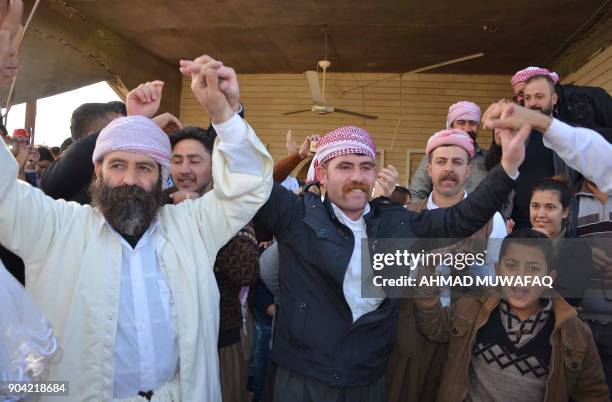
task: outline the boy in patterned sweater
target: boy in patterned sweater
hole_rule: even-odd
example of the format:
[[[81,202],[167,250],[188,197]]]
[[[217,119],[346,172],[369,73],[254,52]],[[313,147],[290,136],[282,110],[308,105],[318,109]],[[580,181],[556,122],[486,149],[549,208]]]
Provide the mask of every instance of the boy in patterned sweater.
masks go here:
[[[449,351],[438,395],[438,401],[517,401],[528,402],[572,400],[608,401],[608,393],[601,364],[590,329],[578,318],[575,310],[550,288],[520,285],[499,287],[496,292],[488,292],[479,297],[463,297],[447,309],[442,307],[438,297],[416,299],[418,329],[431,341],[449,343]],[[528,229],[513,232],[501,244],[499,261],[496,267],[498,277],[555,277],[552,243],[541,233]]]

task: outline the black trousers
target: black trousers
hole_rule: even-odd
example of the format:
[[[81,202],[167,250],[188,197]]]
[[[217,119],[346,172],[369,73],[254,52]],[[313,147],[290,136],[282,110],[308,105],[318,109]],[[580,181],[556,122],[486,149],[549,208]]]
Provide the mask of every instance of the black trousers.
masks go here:
[[[366,386],[354,387],[335,387],[310,377],[305,376],[296,372],[280,366],[277,366],[275,383],[274,388],[274,402],[385,402],[385,385],[383,376]]]

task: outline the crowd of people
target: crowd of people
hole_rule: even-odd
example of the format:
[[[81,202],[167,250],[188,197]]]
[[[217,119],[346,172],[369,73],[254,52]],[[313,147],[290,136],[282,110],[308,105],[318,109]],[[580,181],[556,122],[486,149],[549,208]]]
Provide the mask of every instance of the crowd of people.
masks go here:
[[[0,400],[19,400],[27,394],[8,391],[7,382],[68,381],[70,401],[376,402],[427,401],[608,401],[612,375],[612,98],[601,88],[561,85],[557,74],[539,66],[522,69],[509,80],[515,97],[494,103],[484,112],[468,99],[449,104],[447,119],[426,143],[425,155],[407,188],[398,185],[398,171],[391,165],[377,170],[375,141],[367,130],[351,124],[295,142],[290,130],[287,134],[287,155],[275,162],[248,122],[235,70],[206,55],[181,62],[178,69],[191,80],[191,90],[211,122],[208,128],[184,126],[178,118],[160,110],[164,82],[145,82],[129,92],[125,102],[83,103],[72,115],[70,137],[57,149],[33,145],[28,130],[0,131],[4,144],[0,148],[0,260],[10,275],[0,265]],[[411,278],[494,278],[509,277],[554,278],[553,287],[500,285],[484,288],[465,288],[452,285],[367,289],[372,276],[371,255],[398,243],[412,239],[423,249],[481,253],[487,257],[461,270],[451,264],[422,264],[410,274]],[[22,14],[22,1],[0,2],[0,73],[4,82],[16,72],[14,40]],[[493,129],[493,140],[488,148],[478,144],[478,132]],[[307,159],[310,164],[306,177],[292,176]]]

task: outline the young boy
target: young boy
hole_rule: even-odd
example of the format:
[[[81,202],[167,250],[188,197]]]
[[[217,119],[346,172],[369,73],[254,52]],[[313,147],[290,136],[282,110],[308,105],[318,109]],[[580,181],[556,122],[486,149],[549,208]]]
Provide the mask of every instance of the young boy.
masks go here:
[[[551,288],[519,285],[513,282],[513,286],[498,287],[496,292],[490,292],[480,297],[463,297],[448,309],[442,308],[438,298],[417,299],[417,321],[420,331],[433,342],[449,342],[449,351],[438,394],[438,402],[455,401],[567,401],[570,397],[577,401],[608,401],[608,393],[599,356],[590,329],[577,316],[577,312]],[[498,277],[555,277],[552,243],[545,235],[529,229],[515,231],[503,240],[496,269]]]

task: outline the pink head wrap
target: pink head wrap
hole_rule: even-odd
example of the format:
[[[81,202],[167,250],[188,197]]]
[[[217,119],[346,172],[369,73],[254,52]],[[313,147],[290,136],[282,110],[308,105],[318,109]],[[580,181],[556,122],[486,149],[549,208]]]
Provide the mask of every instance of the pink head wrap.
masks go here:
[[[460,101],[450,106],[448,111],[446,124],[446,128],[450,129],[453,123],[457,120],[469,120],[473,121],[480,122],[481,116],[481,111],[480,107],[476,104],[472,102],[466,101]]]
[[[549,71],[548,69],[544,68],[530,66],[526,68],[515,73],[511,80],[511,84],[514,89],[518,83],[527,81],[530,78],[537,75],[548,75],[554,82],[556,85],[559,81],[559,77],[557,73]]]
[[[307,182],[311,182],[315,180],[315,168],[338,156],[352,154],[363,154],[369,156],[375,160],[376,158],[376,148],[370,134],[364,129],[354,126],[344,126],[330,132],[321,137],[317,144],[316,152],[308,172],[307,178]]]
[[[431,136],[428,141],[426,147],[426,154],[429,156],[434,149],[440,146],[456,145],[466,150],[472,159],[474,156],[474,143],[471,137],[465,131],[458,129],[447,129],[438,132]]]
[[[117,118],[107,125],[100,133],[97,139],[92,159],[94,163],[98,162],[107,154],[114,151],[127,151],[142,154],[150,157],[156,161],[161,167],[162,181],[162,185],[166,184],[170,169],[170,163],[171,145],[167,134],[163,131],[150,119],[143,116],[131,116]]]

